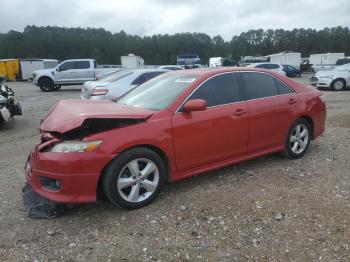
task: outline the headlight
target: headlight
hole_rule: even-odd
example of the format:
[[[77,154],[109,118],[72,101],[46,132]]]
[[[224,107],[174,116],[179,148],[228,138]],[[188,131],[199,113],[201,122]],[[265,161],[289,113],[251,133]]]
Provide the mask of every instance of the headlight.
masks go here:
[[[90,141],[86,142],[82,141],[67,141],[56,144],[47,151],[51,152],[62,153],[83,152],[92,152],[103,142],[100,140],[96,141]]]

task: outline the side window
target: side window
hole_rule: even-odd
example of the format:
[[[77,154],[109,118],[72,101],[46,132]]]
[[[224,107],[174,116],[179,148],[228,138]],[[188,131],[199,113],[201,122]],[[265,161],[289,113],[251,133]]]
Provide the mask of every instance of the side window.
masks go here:
[[[74,69],[89,69],[90,67],[90,62],[88,61],[75,61],[74,64]]]
[[[261,64],[255,67],[257,68],[261,68],[268,69],[268,68],[267,64]]]
[[[193,93],[189,99],[202,99],[206,100],[208,108],[209,107],[220,105],[241,101],[240,91],[237,79],[237,74],[230,73],[219,75],[212,78],[207,81],[202,85]]]
[[[65,71],[67,70],[74,69],[74,63],[73,61],[71,62],[66,62],[64,63],[59,67],[61,71]]]
[[[245,96],[247,100],[262,98],[267,97],[274,96],[278,95],[278,94],[275,82],[273,77],[267,74],[263,73],[247,72],[243,72],[245,73],[241,73],[242,77],[242,80],[244,84]]]
[[[277,85],[278,92],[280,95],[284,94],[288,94],[293,93],[292,89],[288,86],[279,80],[275,79],[276,87]]]
[[[277,69],[280,67],[276,64],[269,64],[269,69]]]

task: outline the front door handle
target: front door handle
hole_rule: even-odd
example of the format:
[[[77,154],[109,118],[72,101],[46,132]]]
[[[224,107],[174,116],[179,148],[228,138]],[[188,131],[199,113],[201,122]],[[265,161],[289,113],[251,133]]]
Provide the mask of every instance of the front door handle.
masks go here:
[[[290,99],[289,99],[288,103],[291,105],[295,104],[296,102],[297,104],[297,100],[292,98]]]
[[[246,113],[246,111],[242,109],[237,109],[233,114],[233,115],[238,116],[242,115]]]

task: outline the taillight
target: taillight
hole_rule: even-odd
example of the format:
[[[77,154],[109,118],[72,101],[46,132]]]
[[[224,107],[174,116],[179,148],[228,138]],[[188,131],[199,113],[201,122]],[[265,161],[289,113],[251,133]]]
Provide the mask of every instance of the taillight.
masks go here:
[[[95,88],[91,94],[91,96],[96,96],[105,95],[107,94],[109,90],[107,89],[97,89]]]

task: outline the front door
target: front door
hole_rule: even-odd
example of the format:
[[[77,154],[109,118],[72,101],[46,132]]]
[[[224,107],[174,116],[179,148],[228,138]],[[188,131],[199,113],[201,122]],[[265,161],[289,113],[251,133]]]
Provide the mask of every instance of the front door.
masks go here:
[[[193,99],[203,99],[207,101],[207,109],[204,111],[185,113],[181,107],[173,117],[172,121],[173,129],[173,137],[177,168],[178,172],[181,172],[237,156],[246,154],[247,150],[248,134],[248,111],[246,102],[242,100],[241,93],[238,84],[237,78],[235,73],[221,74],[209,79],[203,84],[189,97],[187,101]]]

